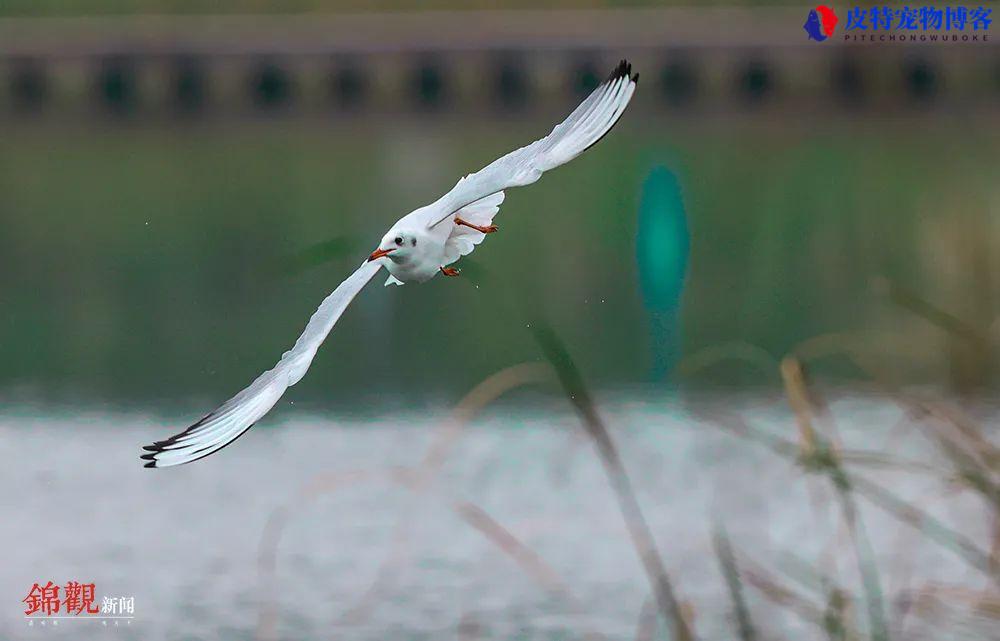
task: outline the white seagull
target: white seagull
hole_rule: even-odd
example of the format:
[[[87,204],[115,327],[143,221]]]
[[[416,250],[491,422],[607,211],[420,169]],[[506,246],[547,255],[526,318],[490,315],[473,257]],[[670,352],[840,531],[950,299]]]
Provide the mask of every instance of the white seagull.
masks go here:
[[[384,265],[390,274],[385,285],[427,281],[438,273],[456,277],[458,270],[448,266],[471,252],[487,235],[498,230],[491,222],[504,198],[504,189],[532,184],[545,172],[568,162],[599,141],[617,123],[635,91],[638,75],[631,76],[631,65],[623,60],[603,83],[545,138],[505,155],[479,171],[460,179],[453,189],[432,204],[418,208],[397,221],[366,260],[322,302],[291,349],[285,352],[276,366],[260,375],[246,388],[181,433],[144,447],[145,467],[168,467],[188,463],[215,453],[239,438],[271,409],[287,389],[303,378],[320,346],[351,301]]]

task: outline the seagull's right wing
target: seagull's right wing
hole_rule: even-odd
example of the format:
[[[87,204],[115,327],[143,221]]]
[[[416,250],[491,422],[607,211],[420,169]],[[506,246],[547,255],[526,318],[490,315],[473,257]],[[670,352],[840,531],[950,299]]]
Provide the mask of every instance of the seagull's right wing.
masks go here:
[[[554,127],[549,135],[499,158],[482,169],[459,180],[453,189],[433,203],[410,214],[422,220],[428,228],[435,228],[464,208],[512,187],[525,186],[538,180],[543,173],[566,163],[580,155],[604,137],[618,121],[631,99],[637,85],[638,75],[632,76],[630,64],[623,59],[608,78],[585,99],[564,121]]]
[[[140,457],[147,461],[145,467],[169,467],[195,461],[220,450],[237,439],[274,406],[288,387],[298,382],[307,371],[319,347],[349,304],[381,267],[380,263],[366,261],[325,299],[313,315],[292,349],[284,353],[275,367],[263,373],[245,389],[181,433],[143,448],[147,453]]]

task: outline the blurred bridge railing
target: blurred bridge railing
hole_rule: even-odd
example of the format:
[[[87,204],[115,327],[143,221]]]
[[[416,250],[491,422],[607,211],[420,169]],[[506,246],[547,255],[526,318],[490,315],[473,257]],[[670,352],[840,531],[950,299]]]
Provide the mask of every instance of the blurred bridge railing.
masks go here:
[[[428,110],[531,109],[547,103],[569,103],[592,88],[620,57],[630,57],[654,91],[646,91],[638,108],[672,113],[705,113],[750,110],[805,111],[852,109],[895,110],[949,105],[994,112],[1000,97],[1000,57],[994,41],[967,43],[893,42],[889,43],[843,42],[843,26],[827,43],[809,41],[803,29],[805,9],[674,9],[586,11],[439,12],[384,14],[267,16],[142,16],[86,18],[0,18],[0,114],[7,119],[41,114],[194,115],[371,113]]]

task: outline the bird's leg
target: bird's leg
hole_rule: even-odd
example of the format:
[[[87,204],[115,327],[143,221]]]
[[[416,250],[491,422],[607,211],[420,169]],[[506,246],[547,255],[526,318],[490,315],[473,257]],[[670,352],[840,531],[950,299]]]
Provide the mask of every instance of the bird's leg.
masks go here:
[[[496,225],[482,226],[470,223],[458,217],[454,219],[455,225],[466,226],[476,230],[484,234],[489,234],[498,231],[498,227]]]
[[[450,277],[455,277],[460,274],[460,270],[450,267],[441,266],[439,269],[443,275]]]

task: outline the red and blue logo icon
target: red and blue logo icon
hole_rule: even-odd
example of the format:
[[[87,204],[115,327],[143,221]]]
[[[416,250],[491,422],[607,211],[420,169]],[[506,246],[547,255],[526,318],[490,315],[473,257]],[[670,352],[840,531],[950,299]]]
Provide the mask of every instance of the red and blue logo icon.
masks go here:
[[[810,11],[803,27],[810,39],[821,42],[834,35],[834,31],[838,22],[838,17],[832,9],[823,5],[819,5]]]

